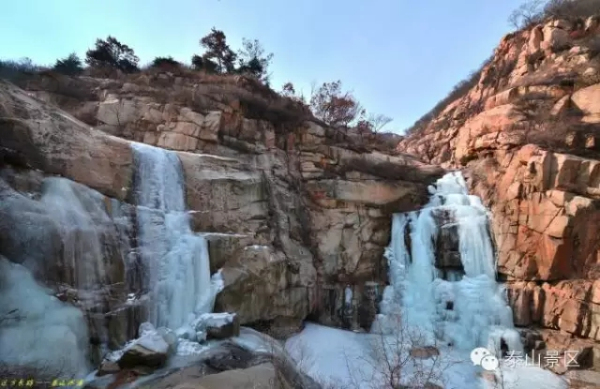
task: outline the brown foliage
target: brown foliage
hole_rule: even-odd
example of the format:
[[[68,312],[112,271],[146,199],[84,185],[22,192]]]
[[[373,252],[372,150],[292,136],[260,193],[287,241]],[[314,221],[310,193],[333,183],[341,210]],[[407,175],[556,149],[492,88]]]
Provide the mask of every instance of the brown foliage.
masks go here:
[[[207,74],[198,74],[194,71],[194,75],[198,81],[194,87],[184,86],[167,90],[163,89],[156,91],[162,95],[162,101],[167,101],[187,106],[198,112],[206,112],[210,110],[223,110],[226,106],[235,107],[240,110],[240,114],[249,119],[255,119],[266,120],[281,125],[281,127],[299,125],[303,120],[310,119],[312,115],[306,106],[292,99],[282,97],[253,77]]]
[[[313,91],[310,101],[310,106],[315,116],[330,125],[335,126],[341,125],[345,127],[365,113],[360,104],[350,92],[343,92],[341,81],[324,82],[319,88]]]

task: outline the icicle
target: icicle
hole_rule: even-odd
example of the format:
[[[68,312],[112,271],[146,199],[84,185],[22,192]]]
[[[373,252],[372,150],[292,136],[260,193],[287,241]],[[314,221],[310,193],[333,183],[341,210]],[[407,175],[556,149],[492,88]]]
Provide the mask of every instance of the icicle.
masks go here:
[[[198,315],[212,311],[215,296],[221,288],[219,279],[220,275],[211,281],[207,241],[204,237],[194,234],[190,227],[190,214],[185,208],[184,178],[180,160],[175,152],[132,142],[136,167],[136,192],[140,255],[144,264],[148,269],[153,301],[150,311],[150,321],[157,327],[166,327],[176,329],[188,323],[189,319]]]
[[[512,313],[507,301],[504,287],[496,282],[496,260],[488,229],[489,223],[488,212],[478,197],[469,195],[464,178],[459,171],[444,176],[433,186],[429,187],[430,200],[421,211],[408,214],[395,214],[393,218],[391,243],[386,252],[389,264],[390,286],[385,290],[381,308],[382,315],[377,318],[378,328],[386,324],[389,328],[390,322],[385,316],[395,312],[402,312],[402,324],[416,328],[432,342],[433,335],[458,348],[470,350],[476,347],[501,344],[511,350],[520,351],[522,347],[517,333],[513,328]],[[433,216],[441,213],[450,214],[454,221],[445,225],[457,227],[460,257],[465,273],[464,277],[455,270],[447,269],[439,271],[435,267],[435,243],[440,229]],[[410,228],[411,254],[404,241],[406,228]],[[443,274],[447,280],[440,279]]]

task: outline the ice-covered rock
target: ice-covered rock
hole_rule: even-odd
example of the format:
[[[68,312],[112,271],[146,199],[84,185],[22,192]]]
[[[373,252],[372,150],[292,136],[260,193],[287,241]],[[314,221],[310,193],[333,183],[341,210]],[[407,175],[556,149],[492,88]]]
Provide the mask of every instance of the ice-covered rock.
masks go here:
[[[240,330],[240,325],[238,317],[235,313],[208,313],[199,316],[192,324],[196,331],[205,333],[207,339],[222,339],[239,336]]]
[[[123,354],[117,362],[120,368],[131,368],[139,366],[144,366],[153,368],[157,368],[163,366],[167,360],[170,346],[157,331],[147,331],[124,350]]]
[[[196,332],[191,326],[187,325],[181,327],[176,330],[175,331],[176,336],[180,339],[191,341],[196,341],[196,336],[197,336]]]
[[[177,348],[179,340],[175,332],[175,331],[165,327],[161,327],[156,330],[157,332],[169,346],[168,352],[170,356],[172,354],[177,350]]]

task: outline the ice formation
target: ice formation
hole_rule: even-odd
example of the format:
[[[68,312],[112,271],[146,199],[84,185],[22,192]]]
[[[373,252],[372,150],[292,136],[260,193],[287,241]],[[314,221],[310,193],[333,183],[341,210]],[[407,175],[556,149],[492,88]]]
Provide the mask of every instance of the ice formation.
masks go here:
[[[190,215],[186,212],[183,171],[178,156],[174,152],[141,144],[133,143],[136,177],[137,222],[139,234],[139,248],[142,261],[147,268],[152,297],[152,305],[150,309],[150,321],[157,327],[161,326],[177,329],[191,320],[195,315],[210,312],[214,303],[213,285],[211,281],[207,242],[206,239],[193,233],[190,227]]]
[[[39,377],[49,377],[56,376],[69,377],[82,376],[87,372],[86,354],[88,339],[87,328],[81,311],[58,300],[36,282],[29,271],[24,266],[10,262],[6,258],[0,257],[0,315],[2,327],[0,329],[0,361],[10,366],[28,366],[28,374]]]
[[[491,238],[488,231],[488,213],[478,197],[468,195],[465,182],[460,173],[450,173],[438,180],[435,186],[430,187],[431,199],[424,208],[416,212],[393,215],[392,240],[386,251],[388,260],[390,285],[384,289],[379,313],[369,334],[358,334],[308,323],[304,330],[287,341],[285,347],[306,373],[323,383],[361,388],[386,387],[390,376],[387,367],[401,368],[400,383],[409,387],[423,387],[427,384],[418,380],[428,379],[426,372],[433,373],[434,382],[444,387],[467,389],[491,388],[490,382],[480,377],[481,368],[470,361],[469,354],[475,347],[485,347],[499,357],[503,351],[523,352],[518,332],[514,329],[511,310],[508,304],[504,287],[496,282],[495,259]],[[567,389],[565,381],[549,372],[537,367],[510,369],[502,365],[495,373],[502,375],[506,387],[521,389],[536,387]],[[436,266],[437,239],[444,239],[441,228],[455,228],[463,271],[441,271]],[[433,345],[441,352],[435,369],[431,359],[404,359],[412,348]],[[399,365],[394,365],[395,361],[410,361]]]
[[[416,328],[421,332],[426,343],[437,344],[440,340],[459,349],[468,350],[481,346],[491,348],[500,352],[500,347],[521,352],[522,347],[518,333],[513,327],[512,312],[507,302],[505,287],[496,282],[495,257],[491,239],[488,230],[488,212],[478,197],[469,195],[461,172],[447,174],[430,187],[430,200],[422,210],[406,214],[397,214],[393,216],[392,241],[386,253],[389,262],[390,285],[385,291],[377,328],[390,331],[394,330],[390,317],[395,313],[402,311],[402,325],[408,328]],[[442,228],[447,228],[451,225],[457,227],[460,257],[465,274],[449,273],[444,280],[435,265],[435,244]],[[446,225],[440,225],[440,214],[451,215]],[[406,232],[409,232],[410,249],[407,245]]]
[[[352,302],[353,294],[352,289],[349,287],[347,287],[346,286],[344,296],[345,294],[345,304],[346,306],[350,306]]]
[[[107,354],[104,358],[117,361],[129,347],[138,344],[164,345],[163,339],[178,356],[198,355],[208,347],[199,343],[206,339],[206,326],[225,323],[231,319],[228,314],[212,314],[215,297],[225,287],[220,271],[211,276],[206,234],[195,234],[190,225],[192,212],[186,209],[184,176],[180,160],[175,152],[134,142],[132,146],[135,166],[134,185],[138,239],[138,252],[144,272],[142,282],[145,293],[142,297],[148,305],[149,321],[141,324],[139,328],[139,338],[131,340],[122,348]],[[128,303],[140,303],[136,296],[129,296]]]

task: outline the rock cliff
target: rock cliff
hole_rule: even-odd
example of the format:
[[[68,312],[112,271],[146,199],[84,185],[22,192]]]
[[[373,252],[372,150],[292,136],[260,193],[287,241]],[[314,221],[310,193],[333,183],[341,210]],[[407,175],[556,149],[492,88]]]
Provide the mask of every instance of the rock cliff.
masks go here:
[[[25,90],[4,82],[0,83],[0,154],[1,160],[0,255],[27,267],[61,299],[85,309],[93,345],[105,342],[114,349],[133,336],[146,314],[143,304],[127,303],[143,289],[142,275],[136,273],[136,228],[129,223],[135,203],[134,155],[129,143],[136,141],[176,151],[183,167],[187,205],[191,211],[194,231],[204,233],[209,242],[211,272],[221,269],[225,285],[216,302],[216,310],[236,311],[241,322],[283,337],[298,328],[302,319],[311,318],[325,324],[350,328],[369,327],[374,314],[377,297],[388,276],[383,251],[389,241],[391,213],[416,209],[427,200],[427,185],[441,175],[444,170],[390,149],[388,139],[371,136],[366,148],[364,135],[343,133],[315,120],[304,107],[244,77],[202,80],[170,73],[142,73],[118,79],[70,78],[48,74],[33,78]],[[59,176],[68,179],[57,184],[79,211],[74,215],[61,215],[48,199],[53,192],[46,178]],[[92,233],[98,247],[79,247],[77,241]],[[93,250],[94,256],[72,255]]]
[[[489,61],[483,66],[473,87],[462,96],[449,104],[430,120],[421,122],[396,148],[400,151],[415,154],[427,162],[465,170],[473,194],[480,195],[493,214],[493,234],[497,245],[499,274],[507,281],[516,324],[520,326],[534,326],[557,330],[580,337],[600,340],[600,284],[597,280],[600,267],[600,147],[600,17],[575,20],[548,20],[541,24],[505,36]]]

